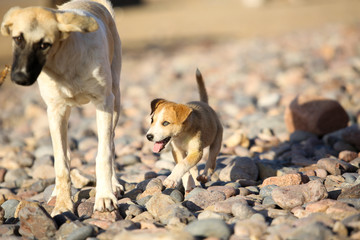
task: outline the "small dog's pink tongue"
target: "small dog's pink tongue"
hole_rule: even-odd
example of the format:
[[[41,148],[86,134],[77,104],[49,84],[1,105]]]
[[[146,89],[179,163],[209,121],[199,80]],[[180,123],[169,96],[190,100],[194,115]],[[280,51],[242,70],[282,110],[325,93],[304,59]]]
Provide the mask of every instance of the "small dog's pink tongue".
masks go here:
[[[164,145],[164,143],[162,142],[155,142],[153,149],[153,152],[158,153],[163,149]]]

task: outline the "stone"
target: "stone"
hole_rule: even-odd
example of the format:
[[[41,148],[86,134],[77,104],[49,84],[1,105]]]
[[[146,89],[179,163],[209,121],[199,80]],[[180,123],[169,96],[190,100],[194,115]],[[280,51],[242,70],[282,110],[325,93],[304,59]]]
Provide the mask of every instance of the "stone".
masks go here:
[[[324,199],[326,200],[317,201],[319,202],[309,203],[306,207],[306,211],[311,212],[323,212],[330,216],[332,218],[336,220],[342,220],[345,218],[355,214],[360,213],[355,208],[351,207],[345,203],[338,201],[330,199]]]
[[[118,220],[122,220],[122,218],[118,210],[113,210],[115,211],[107,212],[94,211],[92,215],[91,216],[92,219],[104,220],[107,221],[114,222]]]
[[[327,177],[327,171],[324,169],[318,168],[320,169],[316,169],[315,171],[315,175],[320,178],[324,178],[323,179]]]
[[[333,237],[331,230],[321,223],[317,222],[309,224],[297,228],[292,231],[286,232],[288,233],[285,238],[286,239],[305,239],[309,240],[328,239],[332,239]]]
[[[353,172],[357,170],[354,166],[344,161],[333,158],[323,158],[319,160],[318,159],[317,166],[320,168],[324,169],[328,172],[333,175],[341,175],[343,171],[344,172]]]
[[[157,239],[166,240],[194,240],[190,233],[183,231],[170,231],[166,229],[155,228],[155,229],[136,230],[128,231],[123,231],[119,234],[117,234],[113,240],[145,240],[143,239],[150,240],[159,240]]]
[[[207,191],[213,192],[211,191],[216,191],[224,193],[225,197],[228,198],[233,196],[236,195],[236,191],[237,192],[235,188],[228,186],[211,186],[207,188]]]
[[[339,159],[344,161],[346,162],[350,162],[358,157],[358,156],[357,152],[345,150],[340,152],[338,157]]]
[[[137,199],[140,199],[150,195],[154,195],[156,193],[161,193],[163,186],[162,181],[158,178],[152,178],[151,180],[150,178],[144,190],[144,192],[137,196]],[[147,181],[146,179],[145,181]]]
[[[239,179],[257,180],[258,176],[258,171],[257,167],[255,163],[251,158],[243,157],[236,157],[238,156],[231,158],[230,162],[221,170],[219,176],[220,180],[226,182],[231,181],[235,181]]]
[[[35,179],[44,179],[55,178],[55,170],[53,166],[49,165],[39,165],[34,167],[33,166],[32,177]]]
[[[196,188],[185,197],[184,206],[188,208],[189,210],[193,212],[205,209],[206,208],[211,205],[215,204],[215,203],[226,199],[226,197],[224,193],[216,191],[211,192],[204,189],[200,191],[196,191]]]
[[[324,185],[318,180],[314,180],[306,184],[300,185],[289,186],[281,187],[277,188],[272,191],[272,197],[275,202],[279,206],[284,209],[291,209],[295,207],[300,206],[305,203],[317,201],[326,198],[328,194]]]
[[[345,199],[360,198],[360,184],[358,184],[349,188],[346,188],[342,189],[340,195],[339,194],[338,199]]]
[[[223,220],[217,219],[205,219],[201,220],[197,220],[190,223],[186,226],[184,230],[187,232],[189,232],[192,236],[197,237],[203,237],[201,238],[208,237],[212,237],[220,239],[227,239],[231,236],[231,231],[229,227]]]
[[[260,222],[255,220],[250,219],[248,220],[236,221],[234,228],[234,235],[238,237],[240,238],[238,239],[262,239],[263,236],[266,231],[266,227],[267,227],[265,223],[261,221]]]
[[[247,219],[249,218],[257,212],[251,207],[247,204],[241,203],[236,203],[232,205],[232,214],[237,218],[241,220]]]
[[[73,232],[82,227],[87,226],[81,222],[77,220],[75,221],[70,221],[63,224],[60,227],[56,233],[56,238],[60,240],[70,239],[69,238],[69,237]],[[80,235],[78,239],[86,239]],[[92,228],[91,226],[88,227]],[[89,234],[87,237],[90,236]],[[73,237],[72,239],[74,239]]]
[[[183,202],[184,198],[183,194],[178,190],[176,189],[170,189],[168,188],[164,190],[163,193],[164,194],[168,195],[173,198],[176,202],[180,203]]]
[[[23,237],[42,239],[49,239],[54,237],[57,230],[57,226],[53,219],[49,215],[39,204],[35,203],[29,203],[23,207],[19,212],[20,227],[19,232]]]
[[[4,223],[5,219],[5,211],[0,205],[0,225]]]
[[[104,232],[98,235],[97,236],[98,239],[103,240],[109,240],[114,239],[116,235],[120,234],[122,231],[126,230],[130,231],[131,230],[141,229],[139,228],[141,227],[139,223],[135,223],[130,220],[121,220],[116,222],[115,222],[109,226],[109,228]]]
[[[136,155],[132,154],[128,154],[128,155],[121,156],[119,160],[120,164],[124,166],[128,166],[133,165],[137,163],[140,163],[141,161],[140,157]]]
[[[4,178],[5,182],[14,182],[17,187],[21,187],[22,184],[24,180],[29,178],[28,174],[27,173],[24,168],[20,168],[16,169],[8,170]]]
[[[95,182],[95,178],[91,176],[82,173],[77,169],[75,168],[70,171],[70,175],[71,181],[74,187],[77,188],[81,189],[82,188],[89,185],[90,184],[94,184]]]
[[[291,133],[296,130],[300,130],[309,132],[313,133],[317,135],[323,135],[346,127],[348,123],[349,118],[346,112],[343,108],[337,101],[316,96],[311,96],[299,95],[286,107],[284,117],[287,130]]]
[[[185,222],[185,223],[189,220],[187,219],[193,218],[193,216],[191,212],[190,212],[180,204],[176,203],[174,199],[167,195],[160,193],[156,193],[145,205],[147,209],[154,217],[155,218],[161,220],[159,221],[165,224],[168,224],[171,219],[175,217],[179,218],[181,222]]]
[[[10,199],[6,201],[1,205],[2,209],[4,209],[5,212],[4,217],[6,219],[13,218],[15,214],[16,209],[20,201],[19,201],[15,199]]]
[[[239,130],[234,133],[228,138],[225,140],[224,141],[224,145],[229,148],[233,148],[234,147],[239,146],[247,148],[250,146],[250,141],[246,134],[241,130]]]
[[[272,185],[276,185],[280,187],[285,186],[296,185],[300,185],[302,182],[302,176],[299,174],[286,174],[286,175],[274,177],[270,177],[264,180],[262,184],[262,186]]]
[[[89,201],[87,201],[80,203],[77,207],[77,215],[80,217],[91,217],[93,213],[94,203]]]
[[[70,233],[66,239],[67,240],[81,240],[90,239],[88,238],[94,235],[94,228],[90,225],[87,225],[77,228]]]
[[[274,189],[280,187],[276,185],[268,185],[264,186],[264,184],[261,188],[259,193],[262,198],[268,197],[269,196],[271,197],[272,192]]]
[[[198,220],[207,219],[218,219],[227,220],[231,217],[230,216],[229,214],[219,213],[207,210],[202,211],[199,215],[197,216]]]
[[[220,213],[225,213],[229,214],[233,212],[232,208],[234,204],[247,204],[247,203],[246,199],[242,196],[233,196],[235,197],[231,197],[223,201],[219,201],[212,205],[206,208],[206,210],[209,210]]]
[[[0,233],[1,239],[11,239],[10,236],[18,235],[19,225],[17,224],[3,224],[1,225],[0,226]]]

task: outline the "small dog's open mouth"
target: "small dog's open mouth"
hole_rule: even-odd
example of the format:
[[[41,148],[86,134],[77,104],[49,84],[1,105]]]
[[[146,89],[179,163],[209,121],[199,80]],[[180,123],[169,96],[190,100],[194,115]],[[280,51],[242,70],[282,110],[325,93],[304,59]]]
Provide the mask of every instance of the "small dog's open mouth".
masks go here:
[[[166,144],[170,141],[171,137],[168,137],[160,141],[156,142],[155,143],[153,148],[153,152],[158,153],[165,148]]]

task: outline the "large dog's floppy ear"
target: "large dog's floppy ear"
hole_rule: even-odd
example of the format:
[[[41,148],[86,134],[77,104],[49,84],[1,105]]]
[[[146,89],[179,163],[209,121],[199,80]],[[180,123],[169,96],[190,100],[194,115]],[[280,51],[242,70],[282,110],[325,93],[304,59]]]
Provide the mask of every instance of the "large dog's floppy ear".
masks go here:
[[[62,39],[64,39],[68,37],[70,32],[92,32],[97,30],[99,26],[95,19],[92,17],[78,14],[74,12],[58,12],[57,11],[56,16],[58,23],[58,27],[59,29],[62,33]]]
[[[190,115],[192,111],[193,110],[189,107],[183,104],[176,104],[175,109],[177,119],[179,123],[183,123],[187,120]]]
[[[9,9],[7,13],[4,16],[3,21],[1,25],[1,33],[3,36],[7,36],[11,35],[12,28],[13,22],[13,18],[17,12],[20,8],[18,7],[14,7],[10,9]]]
[[[167,101],[166,100],[158,98],[153,100],[152,99],[151,106],[151,111],[150,115],[152,115],[158,106],[163,103]]]

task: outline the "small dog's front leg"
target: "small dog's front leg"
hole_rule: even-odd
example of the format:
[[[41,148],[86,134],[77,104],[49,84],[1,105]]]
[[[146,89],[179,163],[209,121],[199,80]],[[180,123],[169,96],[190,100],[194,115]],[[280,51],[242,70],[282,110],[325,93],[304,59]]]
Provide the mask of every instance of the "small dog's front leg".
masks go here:
[[[180,183],[181,179],[184,175],[186,173],[199,162],[202,156],[202,151],[196,151],[189,153],[181,162],[177,163],[172,172],[164,181],[163,184],[168,188],[175,188]]]
[[[63,212],[69,211],[73,212],[73,204],[71,200],[70,185],[71,187],[69,167],[70,162],[67,150],[67,124],[70,113],[70,107],[64,106],[55,106],[57,107],[48,106],[47,112],[48,114],[49,125],[52,141],[54,153],[54,157],[55,161],[54,165],[56,177],[56,185],[54,189],[53,195],[56,196],[56,200],[55,207],[50,215],[54,216]]]
[[[101,211],[111,211],[117,208],[117,200],[113,192],[112,186],[113,176],[113,162],[112,145],[113,133],[112,122],[114,99],[112,94],[107,97],[105,102],[96,106],[97,108],[96,113],[98,133],[98,151],[96,159],[96,194],[95,201],[94,210]]]

